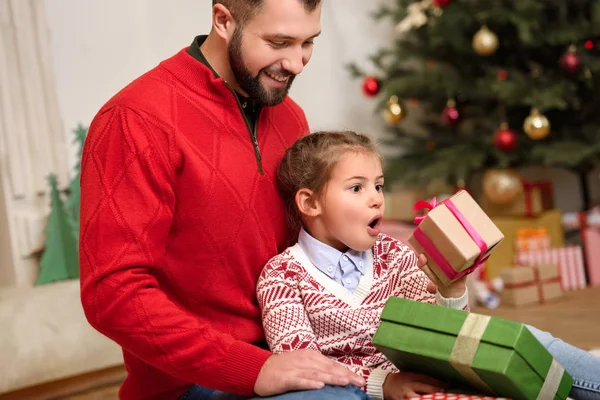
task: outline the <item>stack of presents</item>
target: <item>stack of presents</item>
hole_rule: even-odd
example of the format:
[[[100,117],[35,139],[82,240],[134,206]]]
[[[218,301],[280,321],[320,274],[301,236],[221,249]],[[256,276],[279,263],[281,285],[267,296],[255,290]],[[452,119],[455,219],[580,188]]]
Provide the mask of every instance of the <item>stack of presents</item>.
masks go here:
[[[547,181],[522,181],[523,188],[517,198],[508,204],[496,204],[482,195],[478,197],[478,204],[485,213],[502,232],[504,238],[492,255],[471,279],[477,280],[475,295],[483,306],[495,307],[499,302],[488,301],[498,295],[501,304],[518,307],[529,306],[550,301],[558,301],[565,291],[582,289],[588,285],[600,286],[600,208],[577,213],[564,213],[554,207],[552,182]],[[432,194],[420,189],[411,188],[386,194],[386,220],[383,226],[384,232],[405,242],[415,229],[413,207],[416,202]]]
[[[423,192],[412,198],[411,191],[388,194],[386,201],[388,219],[382,229],[389,234],[407,242],[418,252],[426,254],[431,271],[439,281],[448,284],[468,274],[489,280],[501,278],[505,288],[501,291],[502,301],[510,305],[537,304],[559,298],[565,291],[581,289],[588,283],[600,284],[600,260],[594,259],[593,240],[597,240],[595,249],[600,249],[600,235],[597,227],[588,223],[587,215],[578,215],[581,243],[566,244],[561,212],[552,207],[552,186],[546,182],[524,182],[522,194],[513,203],[499,206],[481,198],[477,201],[464,189],[442,200],[423,201]],[[392,297],[388,301],[381,316],[381,323],[373,339],[374,344],[401,370],[420,372],[437,377],[451,384],[460,395],[452,395],[444,398],[482,398],[486,396],[517,399],[567,399],[573,379],[530,332],[523,323]],[[397,221],[413,221],[412,225]]]

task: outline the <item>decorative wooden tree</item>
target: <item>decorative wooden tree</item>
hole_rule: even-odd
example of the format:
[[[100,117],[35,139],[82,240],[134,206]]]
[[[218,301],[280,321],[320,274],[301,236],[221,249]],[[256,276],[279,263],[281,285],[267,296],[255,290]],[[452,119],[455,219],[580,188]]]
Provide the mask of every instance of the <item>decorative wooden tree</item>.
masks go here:
[[[56,175],[50,175],[48,179],[51,190],[51,210],[46,228],[46,232],[47,238],[45,244],[45,249],[40,262],[40,273],[34,285],[39,285],[62,280],[79,278],[78,249],[78,243],[77,239],[74,235],[72,219],[67,212],[59,191]]]

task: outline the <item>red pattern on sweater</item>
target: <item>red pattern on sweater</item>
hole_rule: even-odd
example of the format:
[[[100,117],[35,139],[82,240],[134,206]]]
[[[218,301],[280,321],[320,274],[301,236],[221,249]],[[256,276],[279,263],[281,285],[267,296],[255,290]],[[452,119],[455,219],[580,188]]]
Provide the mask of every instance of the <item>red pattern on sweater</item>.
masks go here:
[[[260,312],[255,295],[255,285],[264,263],[290,245],[282,204],[274,183],[276,169],[286,149],[309,129],[301,109],[289,97],[281,105],[263,108],[258,124],[258,138],[265,175],[259,175],[249,134],[233,93],[203,65],[188,55],[185,49],[130,84],[101,109],[91,125],[83,152],[81,183],[81,225],[80,252],[82,299],[87,318],[95,328],[121,345],[129,374],[120,392],[121,399],[155,398],[174,399],[192,383],[251,396],[260,367],[271,353],[250,344],[263,340]]]
[[[385,357],[372,345],[372,338],[379,325],[381,312],[388,298],[394,296],[435,304],[435,296],[427,291],[428,277],[417,267],[417,257],[412,249],[381,233],[373,249],[372,282],[364,299],[353,305],[338,296],[337,292],[348,292],[338,283],[335,294],[322,285],[331,279],[313,267],[307,266],[295,256],[297,249],[291,248],[270,260],[261,274],[257,286],[257,295],[262,311],[265,334],[271,350],[276,353],[304,348],[310,348],[338,361],[368,379],[370,374],[377,368],[389,371],[397,371]],[[368,384],[365,390],[372,392],[380,391],[382,387],[370,388]]]

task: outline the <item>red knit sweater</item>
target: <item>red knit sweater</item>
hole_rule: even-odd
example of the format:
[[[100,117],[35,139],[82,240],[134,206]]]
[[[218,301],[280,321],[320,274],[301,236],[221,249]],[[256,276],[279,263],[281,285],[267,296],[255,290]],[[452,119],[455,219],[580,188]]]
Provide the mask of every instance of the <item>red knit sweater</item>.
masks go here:
[[[251,396],[259,370],[270,353],[251,344],[264,340],[260,312],[255,295],[255,285],[264,264],[290,244],[282,204],[275,185],[276,168],[287,147],[309,130],[302,109],[288,98],[278,106],[262,108],[258,123],[258,139],[265,175],[259,174],[250,135],[232,91],[184,49],[123,89],[100,110],[90,127],[83,151],[81,179],[81,217],[80,252],[82,301],[87,318],[96,329],[122,346],[128,376],[120,392],[121,399],[173,399],[182,394],[192,383]]]

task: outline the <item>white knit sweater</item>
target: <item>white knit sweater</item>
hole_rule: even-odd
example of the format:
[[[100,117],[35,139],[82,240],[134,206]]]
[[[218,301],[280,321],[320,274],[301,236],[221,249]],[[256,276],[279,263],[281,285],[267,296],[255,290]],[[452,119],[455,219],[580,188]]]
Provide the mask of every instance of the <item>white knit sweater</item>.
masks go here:
[[[388,298],[393,296],[467,310],[467,294],[458,299],[448,299],[427,292],[428,277],[417,267],[417,258],[413,250],[392,238],[380,233],[376,243],[368,254],[368,265],[355,291],[351,292],[312,265],[303,251],[298,245],[293,246],[270,260],[262,271],[257,287],[258,300],[262,310],[263,325],[269,346],[274,353],[310,348],[336,360],[365,378],[367,382],[366,391],[373,400],[383,399],[382,386],[387,374],[398,370],[372,345],[372,338],[379,325],[381,312]]]

